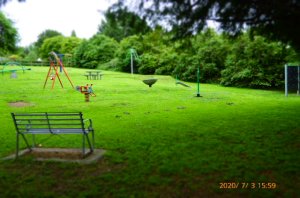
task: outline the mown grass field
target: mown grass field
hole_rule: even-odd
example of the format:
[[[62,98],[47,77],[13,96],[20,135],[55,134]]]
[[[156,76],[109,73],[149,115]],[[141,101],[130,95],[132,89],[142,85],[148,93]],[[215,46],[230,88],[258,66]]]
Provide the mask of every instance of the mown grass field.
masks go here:
[[[300,97],[295,95],[285,97],[283,91],[271,91],[231,88],[227,88],[216,85],[201,84],[201,98],[196,97],[196,84],[188,83],[192,88],[175,85],[175,80],[168,76],[145,76],[103,71],[103,80],[86,80],[83,69],[66,68],[75,86],[93,83],[93,88],[97,97],[92,97],[90,103],[84,102],[84,95],[74,90],[63,75],[64,90],[57,81],[53,90],[50,89],[52,81],[48,81],[47,88],[42,89],[49,67],[31,67],[32,71],[17,72],[18,78],[12,80],[9,74],[0,75],[1,86],[0,93],[0,146],[0,157],[4,157],[15,152],[15,131],[10,112],[83,112],[84,117],[93,119],[96,136],[96,147],[107,150],[106,155],[99,162],[87,165],[53,162],[38,162],[30,158],[21,158],[16,161],[0,161],[0,197],[300,197],[300,180],[299,176],[300,166],[300,122]],[[62,138],[54,137],[42,143],[44,147],[68,147],[77,148],[81,146],[81,138],[66,135]],[[240,183],[237,189],[220,189],[220,183],[231,182]],[[142,83],[142,79],[157,77],[157,83],[151,88]],[[29,106],[19,107],[10,106],[9,102],[26,101]],[[262,182],[276,183],[276,189],[262,189]],[[242,188],[242,182],[250,184],[247,188]],[[251,188],[251,183],[256,183],[255,188]]]

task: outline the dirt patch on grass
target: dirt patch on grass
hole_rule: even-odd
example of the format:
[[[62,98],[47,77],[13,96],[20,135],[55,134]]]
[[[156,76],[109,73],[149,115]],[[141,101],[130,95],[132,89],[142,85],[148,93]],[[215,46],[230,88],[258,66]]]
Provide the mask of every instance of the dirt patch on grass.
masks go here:
[[[28,102],[22,101],[14,101],[16,102],[10,102],[9,103],[8,102],[9,106],[14,107],[19,107],[32,106],[32,104]]]

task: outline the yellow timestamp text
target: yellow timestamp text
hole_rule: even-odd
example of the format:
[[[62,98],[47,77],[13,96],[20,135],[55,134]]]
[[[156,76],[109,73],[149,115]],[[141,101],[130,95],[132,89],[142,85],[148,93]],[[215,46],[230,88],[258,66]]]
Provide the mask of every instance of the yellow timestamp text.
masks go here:
[[[275,189],[279,186],[274,182],[220,182],[219,184],[219,188],[222,189],[239,189],[237,188],[244,189]]]

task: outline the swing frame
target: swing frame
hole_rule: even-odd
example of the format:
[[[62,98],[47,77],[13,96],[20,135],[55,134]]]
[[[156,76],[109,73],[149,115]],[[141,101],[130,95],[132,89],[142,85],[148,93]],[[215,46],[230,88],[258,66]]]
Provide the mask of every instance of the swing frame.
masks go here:
[[[62,88],[63,88],[63,84],[60,77],[59,72],[59,68],[61,68],[61,72],[62,70],[65,74],[73,89],[74,87],[74,86],[63,64],[62,60],[58,57],[56,53],[52,51],[52,52],[49,53],[50,66],[45,80],[44,86],[43,88],[45,89],[47,82],[49,78],[52,80],[52,84],[51,89],[55,88],[54,87],[55,82],[57,77],[59,81]]]

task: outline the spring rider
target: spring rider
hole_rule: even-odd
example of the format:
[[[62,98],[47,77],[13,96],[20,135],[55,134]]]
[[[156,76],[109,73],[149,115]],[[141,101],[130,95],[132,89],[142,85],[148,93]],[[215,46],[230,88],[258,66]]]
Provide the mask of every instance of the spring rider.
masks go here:
[[[86,86],[76,86],[76,90],[80,92],[85,95],[85,101],[88,102],[89,102],[90,95],[91,96],[96,97],[96,96],[93,91],[92,86],[92,84],[89,85],[88,83]]]

